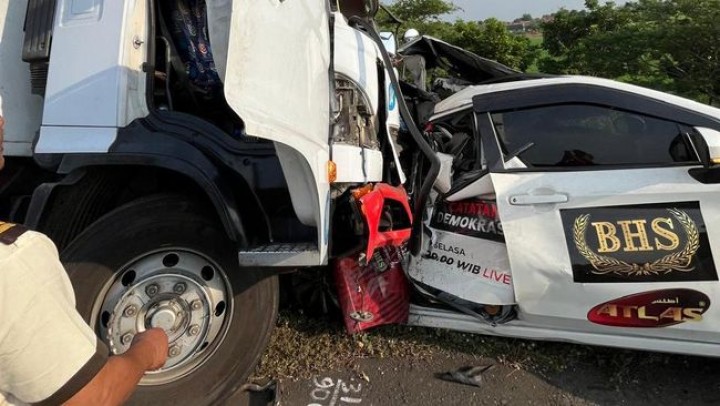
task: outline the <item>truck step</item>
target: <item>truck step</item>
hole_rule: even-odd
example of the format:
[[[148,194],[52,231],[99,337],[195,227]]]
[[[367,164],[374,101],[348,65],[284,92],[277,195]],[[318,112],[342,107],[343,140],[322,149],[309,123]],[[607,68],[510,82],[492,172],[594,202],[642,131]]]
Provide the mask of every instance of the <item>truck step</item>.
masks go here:
[[[316,244],[312,243],[277,243],[250,247],[239,252],[239,262],[241,266],[314,266],[321,265],[320,254]]]

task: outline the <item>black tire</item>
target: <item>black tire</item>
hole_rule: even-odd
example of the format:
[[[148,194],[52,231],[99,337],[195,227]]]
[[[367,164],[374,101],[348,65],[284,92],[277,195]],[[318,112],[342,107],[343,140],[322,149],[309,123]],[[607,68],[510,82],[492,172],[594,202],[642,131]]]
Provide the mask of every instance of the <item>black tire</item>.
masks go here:
[[[75,291],[78,309],[86,321],[97,320],[92,326],[96,332],[100,331],[100,317],[92,314],[95,303],[110,283],[118,278],[118,272],[130,262],[150,252],[180,247],[191,250],[213,260],[225,273],[230,286],[228,311],[232,310],[232,316],[225,318],[226,334],[208,347],[212,354],[189,374],[167,383],[154,386],[139,386],[129,404],[156,405],[207,405],[220,403],[243,385],[257,363],[268,342],[277,317],[279,292],[277,276],[251,269],[239,267],[236,248],[228,239],[220,224],[203,206],[179,196],[162,195],[145,198],[132,202],[113,211],[92,224],[70,243],[62,256]]]

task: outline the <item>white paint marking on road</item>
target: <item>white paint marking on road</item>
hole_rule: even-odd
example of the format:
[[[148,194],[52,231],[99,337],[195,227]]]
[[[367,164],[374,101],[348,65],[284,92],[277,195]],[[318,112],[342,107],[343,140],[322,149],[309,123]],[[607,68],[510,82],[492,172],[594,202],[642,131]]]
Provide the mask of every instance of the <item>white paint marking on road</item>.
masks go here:
[[[340,406],[343,404],[359,404],[363,402],[361,397],[343,396],[355,394],[361,396],[362,387],[362,383],[353,384],[351,378],[351,382],[345,382],[339,378],[335,383],[332,378],[326,377],[319,381],[317,376],[312,380],[315,386],[310,394],[312,400],[319,403],[311,403],[307,406],[325,406],[324,402],[329,400],[328,406]],[[330,388],[334,389],[331,394]]]
[[[338,381],[335,387],[335,389],[329,405],[330,406],[335,406],[338,399],[339,394],[341,385],[342,384],[342,380],[338,379]]]

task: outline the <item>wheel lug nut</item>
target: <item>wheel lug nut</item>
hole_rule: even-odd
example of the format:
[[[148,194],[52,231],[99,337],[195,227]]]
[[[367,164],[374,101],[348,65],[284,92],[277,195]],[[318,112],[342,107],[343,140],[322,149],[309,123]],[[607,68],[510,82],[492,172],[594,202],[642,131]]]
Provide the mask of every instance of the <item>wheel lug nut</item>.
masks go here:
[[[192,310],[198,310],[202,308],[202,304],[200,300],[196,300],[192,302],[191,305]]]
[[[192,336],[195,336],[199,334],[200,331],[200,327],[197,325],[193,325],[188,329],[188,333]]]
[[[177,346],[172,346],[168,351],[168,356],[171,357],[175,357],[179,355],[180,353],[181,352],[179,347]]]
[[[175,285],[173,289],[175,293],[180,294],[184,293],[186,289],[186,287],[185,283],[180,282]]]
[[[121,338],[121,342],[123,345],[127,345],[130,344],[134,336],[130,333],[125,333]]]
[[[159,287],[155,284],[151,284],[146,287],[145,291],[148,296],[153,296],[157,294],[159,290]]]
[[[130,305],[126,307],[123,312],[124,316],[129,317],[131,317],[137,314],[137,310],[136,306],[132,305]]]

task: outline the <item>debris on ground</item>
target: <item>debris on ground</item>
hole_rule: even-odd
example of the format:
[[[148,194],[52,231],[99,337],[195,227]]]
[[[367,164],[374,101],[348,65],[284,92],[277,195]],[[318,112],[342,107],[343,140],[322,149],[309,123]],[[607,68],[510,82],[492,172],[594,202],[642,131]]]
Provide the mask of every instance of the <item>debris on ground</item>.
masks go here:
[[[237,406],[280,406],[281,402],[281,392],[279,380],[271,379],[264,379],[260,381],[250,381],[242,386],[227,400],[226,404]]]
[[[483,382],[483,374],[492,368],[495,365],[491,364],[490,365],[478,366],[465,366],[453,371],[435,374],[436,378],[447,381],[473,386],[480,387]]]
[[[426,359],[458,353],[466,354],[477,359],[478,363],[493,362],[497,364],[542,375],[558,373],[578,364],[597,365],[603,364],[613,369],[613,378],[623,380],[632,378],[633,367],[651,368],[689,358],[664,354],[637,352],[626,350],[485,336],[430,328],[410,326],[382,326],[364,333],[351,336],[346,333],[340,319],[307,316],[296,309],[289,308],[281,311],[275,331],[254,376],[294,380],[310,378],[322,371],[345,369],[353,370],[362,379],[359,361],[368,358],[385,358],[406,359],[415,364],[422,364]]]

